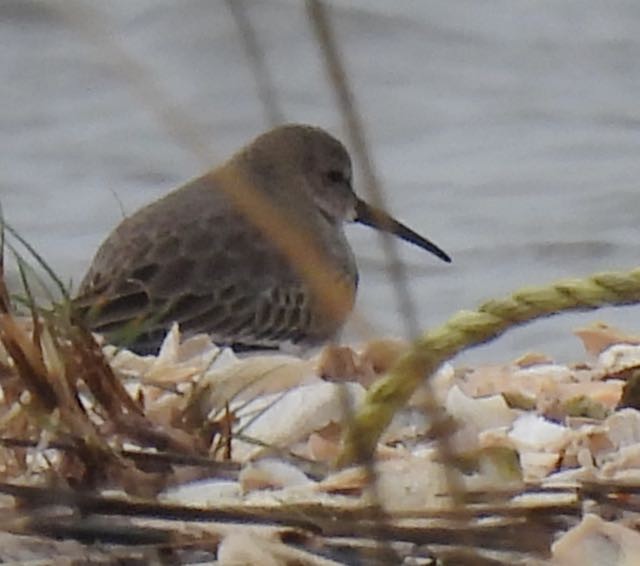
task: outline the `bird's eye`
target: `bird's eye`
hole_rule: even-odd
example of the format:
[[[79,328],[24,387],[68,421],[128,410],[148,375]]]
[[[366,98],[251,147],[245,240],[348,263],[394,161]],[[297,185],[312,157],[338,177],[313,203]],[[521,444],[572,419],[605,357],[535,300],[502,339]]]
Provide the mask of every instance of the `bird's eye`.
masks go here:
[[[330,183],[335,184],[340,183],[345,181],[345,176],[342,171],[336,170],[331,170],[326,173],[326,178]]]

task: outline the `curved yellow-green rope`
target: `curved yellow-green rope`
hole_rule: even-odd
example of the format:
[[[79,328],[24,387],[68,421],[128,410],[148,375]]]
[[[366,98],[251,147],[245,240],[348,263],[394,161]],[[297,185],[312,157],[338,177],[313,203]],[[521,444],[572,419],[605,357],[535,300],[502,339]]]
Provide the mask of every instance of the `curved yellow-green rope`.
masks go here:
[[[606,306],[631,304],[640,302],[640,268],[627,272],[608,272],[597,274],[585,279],[562,280],[550,286],[524,288],[506,298],[485,302],[475,311],[460,311],[440,327],[427,332],[415,342],[409,352],[403,355],[389,372],[370,387],[363,405],[356,414],[345,435],[338,465],[346,465],[361,461],[372,455],[380,436],[390,422],[395,412],[405,404],[422,381],[429,376],[445,361],[463,350],[486,342],[499,336],[512,327],[541,318],[568,311],[591,310]]]

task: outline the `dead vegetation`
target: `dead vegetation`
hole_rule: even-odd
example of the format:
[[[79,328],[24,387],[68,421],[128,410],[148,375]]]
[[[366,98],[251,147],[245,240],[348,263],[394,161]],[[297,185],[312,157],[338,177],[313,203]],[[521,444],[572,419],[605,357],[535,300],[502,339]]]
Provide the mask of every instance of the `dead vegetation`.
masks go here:
[[[467,564],[572,563],[584,540],[600,540],[605,532],[617,557],[636,551],[640,481],[635,460],[637,416],[631,389],[621,387],[640,364],[629,349],[622,354],[614,348],[639,348],[632,338],[600,326],[578,332],[598,362],[575,367],[559,366],[540,356],[528,356],[507,366],[458,370],[446,365],[434,379],[431,390],[419,391],[379,443],[375,463],[336,471],[333,465],[352,407],[361,404],[366,388],[405,348],[401,342],[377,342],[362,350],[332,349],[309,361],[282,355],[237,358],[228,350],[220,350],[203,335],[181,342],[177,327],[170,332],[158,356],[140,356],[102,344],[77,319],[66,291],[39,256],[5,226],[13,241],[2,245],[14,254],[24,283],[20,299],[10,295],[0,271],[1,492],[3,560],[82,563],[185,564],[191,563],[350,564],[399,563]],[[448,471],[432,442],[444,434],[449,440],[462,492],[449,492]],[[39,284],[34,262],[59,294],[53,306],[42,307],[34,298],[33,283]],[[450,420],[428,420],[424,396],[434,394],[436,405],[446,408]],[[20,243],[32,254],[28,263],[15,249]],[[524,417],[531,420],[520,434]]]
[[[370,384],[390,367],[405,345],[383,341],[356,352],[344,348],[311,360],[272,355],[240,360],[202,336],[183,341],[174,327],[157,357],[142,357],[101,344],[74,315],[65,286],[20,236],[4,226],[11,239],[0,248],[15,253],[23,284],[19,298],[9,295],[0,260],[0,495],[0,559],[6,562],[37,564],[489,564],[630,564],[639,553],[640,435],[636,376],[640,365],[640,350],[634,338],[602,328],[582,333],[590,361],[571,367],[557,365],[542,356],[532,356],[498,367],[458,369],[445,365],[433,379],[432,389],[419,389],[378,444],[374,461],[340,471],[333,467],[342,434]],[[191,122],[171,104],[150,77],[102,28],[100,13],[65,13],[122,66],[120,70],[172,137],[208,165],[210,150]],[[316,1],[307,4],[359,159],[369,165],[361,129],[325,12]],[[235,15],[262,81],[261,96],[272,122],[281,115],[241,9]],[[412,311],[403,283],[402,265],[389,255],[408,322]],[[376,176],[370,165],[364,175],[369,189],[376,191]],[[444,460],[434,441],[445,439],[451,451]],[[54,296],[42,306],[31,286]],[[458,478],[456,493],[449,490],[451,473]],[[433,411],[445,411],[451,416],[434,420]],[[21,244],[28,253],[26,258],[16,251]],[[45,274],[41,283],[32,265]]]

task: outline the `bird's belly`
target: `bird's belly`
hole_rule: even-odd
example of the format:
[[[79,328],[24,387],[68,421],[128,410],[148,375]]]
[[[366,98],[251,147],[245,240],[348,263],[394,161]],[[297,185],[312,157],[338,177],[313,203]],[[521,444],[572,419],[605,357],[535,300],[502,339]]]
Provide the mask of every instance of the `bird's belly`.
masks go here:
[[[220,316],[216,318],[186,320],[181,324],[187,333],[208,332],[214,341],[225,344],[277,347],[283,342],[312,345],[328,341],[341,329],[354,305],[356,288],[354,279],[342,275],[324,289],[294,273],[280,273],[281,279],[270,277],[266,274],[231,289],[226,289],[226,296],[212,297],[212,305],[225,305]],[[222,309],[217,308],[218,315]]]

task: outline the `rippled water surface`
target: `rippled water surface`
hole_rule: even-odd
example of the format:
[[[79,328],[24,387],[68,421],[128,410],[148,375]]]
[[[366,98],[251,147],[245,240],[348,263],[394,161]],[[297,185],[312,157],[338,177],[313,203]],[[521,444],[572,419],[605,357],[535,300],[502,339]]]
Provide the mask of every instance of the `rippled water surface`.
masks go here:
[[[394,214],[450,251],[456,262],[450,267],[419,251],[402,246],[421,327],[436,325],[453,312],[527,284],[541,284],[557,278],[637,266],[640,214],[640,3],[635,0],[576,0],[515,3],[510,0],[420,1],[331,1],[332,18],[376,163]],[[47,258],[64,279],[80,280],[98,244],[126,212],[132,211],[217,162],[268,125],[243,44],[226,2],[210,0],[4,1],[0,6],[0,195],[5,217]],[[320,124],[344,138],[334,99],[301,1],[243,1],[274,82],[277,101],[287,120]],[[632,307],[546,321],[512,333],[473,355],[498,360],[538,348],[568,360],[580,353],[570,328],[600,318],[640,332],[639,308]],[[359,308],[379,333],[401,334],[403,329],[376,235],[366,228],[348,228],[361,264]]]

